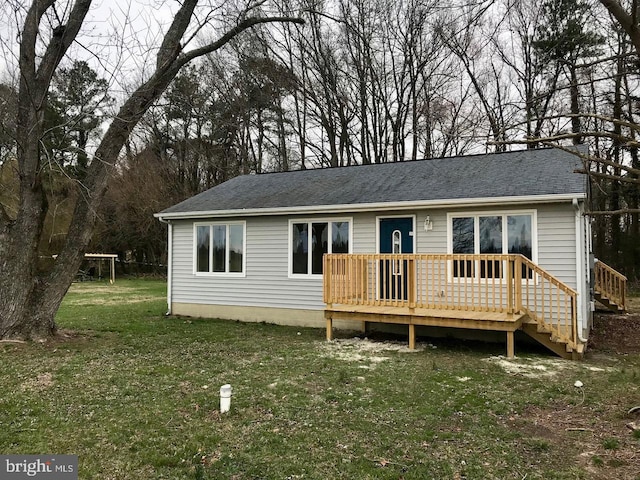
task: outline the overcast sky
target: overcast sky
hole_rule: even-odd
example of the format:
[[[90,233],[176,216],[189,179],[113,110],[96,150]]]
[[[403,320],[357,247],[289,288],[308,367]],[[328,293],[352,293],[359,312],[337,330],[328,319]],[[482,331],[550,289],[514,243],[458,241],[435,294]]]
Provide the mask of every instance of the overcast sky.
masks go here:
[[[77,41],[68,54],[69,58],[86,60],[103,76],[110,79],[113,84],[123,86],[138,79],[150,57],[149,46],[158,45],[160,37],[173,17],[178,4],[173,0],[94,0]],[[18,47],[17,41],[18,29],[22,25],[23,13],[16,15],[8,1],[3,3],[0,13],[0,38],[2,42],[0,53],[0,81],[10,82],[16,70]]]

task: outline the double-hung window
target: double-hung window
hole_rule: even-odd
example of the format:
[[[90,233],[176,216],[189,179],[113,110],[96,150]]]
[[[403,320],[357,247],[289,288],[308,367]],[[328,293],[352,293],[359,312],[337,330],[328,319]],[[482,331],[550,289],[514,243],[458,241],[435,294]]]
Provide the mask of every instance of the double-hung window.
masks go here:
[[[323,271],[323,254],[328,253],[351,253],[351,219],[336,219],[334,220],[291,220],[289,225],[290,237],[290,252],[289,257],[291,275],[321,275]]]
[[[195,240],[194,269],[196,274],[224,274],[243,275],[245,271],[245,222],[234,222],[232,223],[195,223]]]
[[[534,241],[535,237],[535,212],[495,213],[456,214],[449,214],[449,252],[455,254],[520,254],[535,261]],[[453,278],[503,278],[503,263],[499,260],[481,260],[455,259],[453,263],[452,274]]]

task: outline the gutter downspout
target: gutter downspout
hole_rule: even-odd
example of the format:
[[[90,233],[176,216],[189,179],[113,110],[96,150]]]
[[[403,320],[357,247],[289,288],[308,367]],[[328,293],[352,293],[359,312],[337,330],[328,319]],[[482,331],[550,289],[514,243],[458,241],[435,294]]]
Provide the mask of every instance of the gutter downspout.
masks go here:
[[[583,307],[584,303],[584,276],[583,253],[584,247],[582,239],[581,226],[582,218],[579,201],[575,197],[572,201],[575,211],[575,224],[576,246],[576,284],[579,300],[580,298],[579,315],[579,319],[577,332],[578,338],[581,342],[586,344],[588,340],[582,337],[584,329],[584,323],[586,319],[584,317],[585,312]]]
[[[165,316],[170,316],[172,313],[171,309],[172,303],[172,255],[173,257],[172,249],[172,234],[173,226],[170,220],[166,220],[162,217],[158,217],[159,221],[168,225],[168,237],[167,244],[168,248],[167,271],[167,304],[168,308]]]

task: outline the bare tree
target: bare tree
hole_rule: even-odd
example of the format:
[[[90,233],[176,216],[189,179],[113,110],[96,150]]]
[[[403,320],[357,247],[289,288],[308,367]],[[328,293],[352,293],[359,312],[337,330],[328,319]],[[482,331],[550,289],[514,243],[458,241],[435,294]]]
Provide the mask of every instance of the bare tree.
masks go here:
[[[0,84],[0,168],[8,158],[15,156],[15,119],[17,108],[17,92],[9,86]]]
[[[258,11],[246,10],[231,27],[227,29],[215,40],[189,50],[187,46],[193,38],[207,23],[207,10],[202,18],[194,13],[199,1],[184,0],[178,9],[158,48],[152,73],[123,103],[101,140],[90,163],[63,247],[50,268],[38,268],[38,247],[48,207],[41,177],[42,154],[41,143],[44,133],[44,115],[49,98],[51,79],[80,32],[92,2],[88,0],[61,1],[51,0],[34,0],[31,5],[14,4],[16,10],[26,9],[21,31],[18,59],[20,78],[16,127],[18,168],[20,181],[18,215],[13,216],[0,204],[0,338],[36,338],[50,336],[56,331],[55,314],[83,258],[84,251],[90,240],[98,209],[105,193],[109,174],[134,127],[182,68],[194,59],[218,50],[243,31],[259,24],[274,22],[301,22],[299,18],[260,15]]]
[[[607,10],[628,36],[636,51],[640,56],[640,7],[637,0],[633,0],[625,2],[625,6],[617,0],[600,0],[600,2]]]
[[[505,88],[504,76],[500,64],[497,68],[488,51],[494,43],[497,27],[493,24],[489,24],[489,33],[484,33],[481,27],[485,23],[489,13],[497,14],[491,2],[471,2],[443,16],[438,32],[442,41],[450,51],[459,59],[464,74],[472,85],[476,95],[475,99],[481,107],[487,120],[489,129],[488,136],[492,139],[490,143],[497,152],[506,150],[506,135],[510,117],[508,112],[509,108]],[[498,23],[504,19],[499,15]]]

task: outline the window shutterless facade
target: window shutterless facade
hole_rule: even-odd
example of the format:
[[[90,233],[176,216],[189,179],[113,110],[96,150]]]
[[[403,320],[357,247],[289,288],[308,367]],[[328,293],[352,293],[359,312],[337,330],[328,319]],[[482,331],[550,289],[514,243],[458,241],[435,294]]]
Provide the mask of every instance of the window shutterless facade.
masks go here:
[[[323,271],[323,254],[328,253],[351,253],[352,219],[314,220],[290,220],[289,225],[289,274],[293,276],[300,276],[321,275]]]
[[[194,228],[194,274],[199,275],[219,275],[244,276],[245,268],[246,222],[215,223],[195,223]]]
[[[449,253],[458,254],[521,254],[533,261],[537,261],[536,226],[536,211],[518,211],[514,212],[461,213],[448,215],[448,245]],[[492,261],[454,260],[452,267],[452,277],[460,278],[504,278],[502,261]]]

